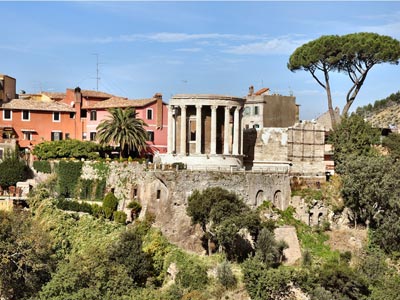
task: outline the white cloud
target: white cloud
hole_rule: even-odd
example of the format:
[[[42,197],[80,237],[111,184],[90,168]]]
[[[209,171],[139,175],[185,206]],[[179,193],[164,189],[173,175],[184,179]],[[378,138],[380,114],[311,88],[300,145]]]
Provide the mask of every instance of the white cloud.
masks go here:
[[[92,39],[93,42],[98,43],[126,42],[131,42],[141,40],[147,40],[166,43],[193,41],[216,40],[232,40],[236,41],[245,40],[253,40],[260,39],[260,36],[252,35],[223,34],[217,33],[213,33],[197,34],[160,32],[161,33],[141,34],[122,35],[114,37],[101,37]]]
[[[241,54],[239,55],[246,54],[290,54],[298,47],[308,41],[306,40],[292,40],[288,38],[273,38],[275,39],[268,40],[261,42],[252,43],[239,45],[240,46],[233,46],[223,52],[235,54]]]
[[[176,49],[176,51],[183,52],[199,52],[203,50],[200,48],[178,48],[180,49]]]

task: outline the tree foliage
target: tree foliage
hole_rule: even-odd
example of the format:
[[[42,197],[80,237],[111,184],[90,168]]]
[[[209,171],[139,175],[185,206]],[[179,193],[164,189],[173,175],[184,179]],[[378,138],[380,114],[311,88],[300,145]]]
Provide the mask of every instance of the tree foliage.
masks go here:
[[[75,140],[71,139],[72,140],[47,141],[36,145],[33,150],[33,154],[39,159],[42,160],[63,158],[90,159],[95,159],[99,157],[99,153],[104,149],[100,145],[90,141],[83,141]]]
[[[383,146],[387,149],[390,156],[395,161],[399,160],[400,158],[400,134],[398,133],[391,133],[386,137],[384,138],[382,142],[382,146]]]
[[[49,238],[41,228],[41,224],[33,220],[28,212],[19,211],[13,212],[5,212],[0,210],[0,294],[2,299],[9,300],[14,300],[31,299],[50,278],[50,274],[54,267],[54,262],[52,258],[51,244]]]
[[[208,246],[212,240],[223,247],[230,258],[242,259],[246,257],[251,249],[248,241],[239,234],[242,229],[246,229],[252,236],[255,240],[260,224],[260,220],[258,214],[251,211],[237,195],[222,188],[218,187],[212,187],[201,191],[195,190],[192,195],[188,198],[188,203],[187,212],[191,219],[193,224],[199,224],[205,233],[208,240]],[[209,246],[209,254],[211,254],[211,250]]]
[[[144,126],[147,126],[142,119],[136,118],[137,114],[132,106],[124,109],[120,108],[112,108],[108,110],[110,117],[99,124],[97,128],[97,138],[100,143],[104,145],[108,145],[112,144],[120,146],[120,157],[127,155],[129,151],[137,150],[139,153],[147,148],[147,142],[148,136]]]
[[[256,255],[262,262],[268,266],[272,267],[276,267],[282,262],[283,258],[283,250],[289,246],[285,242],[281,241],[275,241],[275,237],[273,232],[267,228],[263,228],[260,232],[257,239],[256,248]]]
[[[384,189],[385,184],[385,174],[388,170],[390,161],[383,157],[364,157],[360,156],[346,162],[346,173],[342,175],[342,185],[343,183],[342,194],[345,205],[351,209],[355,215],[354,217],[356,221],[366,224],[367,223],[374,227],[382,219],[384,211],[385,213],[389,207],[389,200],[390,194],[387,194],[388,191]]]
[[[53,274],[51,281],[44,287],[40,294],[40,299],[53,300],[59,300],[63,299],[68,300],[86,299],[90,300],[103,299],[121,299],[123,295],[128,295],[134,287],[125,267],[121,264],[115,263],[107,257],[107,248],[102,245],[92,245],[81,253],[75,253],[66,261],[61,262],[55,274]]]
[[[16,152],[7,153],[4,158],[2,162],[0,162],[0,185],[4,190],[10,186],[15,186],[17,182],[24,181],[32,177],[32,171],[27,165],[24,161],[20,160]]]
[[[379,130],[373,127],[362,119],[362,117],[353,114],[349,117],[345,116],[340,123],[329,136],[329,140],[333,147],[334,151],[334,159],[336,167],[335,170],[339,173],[344,173],[343,164],[348,161],[360,156],[373,156],[377,154],[376,149],[372,146],[379,143],[380,135]]]
[[[154,275],[154,271],[152,263],[152,259],[150,255],[146,253],[142,250],[142,237],[134,228],[126,231],[122,233],[119,239],[114,246],[111,251],[110,256],[110,260],[119,264],[123,265],[126,269],[128,275],[131,279],[134,286],[144,286],[148,278]]]
[[[368,73],[374,65],[383,63],[398,64],[400,56],[400,43],[395,38],[374,33],[361,32],[341,36],[335,35],[322,36],[301,46],[295,50],[289,58],[288,67],[291,71],[304,70],[310,73],[317,82],[321,86],[326,90],[328,102],[328,106],[333,126],[336,122],[333,109],[329,73],[335,71],[347,75],[351,82],[351,86],[347,93],[346,99],[346,103],[342,111],[342,116],[346,115],[364,83]],[[322,72],[322,76],[318,74]]]
[[[289,270],[285,268],[277,268],[279,269],[270,268],[266,265],[256,256],[246,260],[242,265],[243,278],[246,288],[252,300],[275,300],[288,299],[292,294],[290,287],[293,277],[293,273]]]

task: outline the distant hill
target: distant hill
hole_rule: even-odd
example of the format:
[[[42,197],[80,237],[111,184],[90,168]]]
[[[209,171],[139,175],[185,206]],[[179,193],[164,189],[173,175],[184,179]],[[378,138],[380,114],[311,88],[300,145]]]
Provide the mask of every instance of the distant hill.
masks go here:
[[[365,106],[359,107],[356,110],[356,114],[357,114],[363,117],[375,127],[386,128],[393,126],[400,128],[400,90],[383,99],[375,101],[374,104],[369,104]]]

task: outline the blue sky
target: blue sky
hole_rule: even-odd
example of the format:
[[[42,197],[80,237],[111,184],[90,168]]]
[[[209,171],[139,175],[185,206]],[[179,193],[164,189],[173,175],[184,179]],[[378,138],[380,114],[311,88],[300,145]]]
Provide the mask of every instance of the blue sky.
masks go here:
[[[133,99],[151,97],[157,92],[162,92],[165,102],[176,93],[207,93],[237,96],[245,96],[251,84],[257,89],[268,86],[272,92],[286,95],[293,94],[301,106],[301,119],[313,119],[327,110],[325,91],[314,81],[309,73],[302,71],[291,73],[286,66],[290,54],[299,46],[322,35],[351,33],[365,31],[388,35],[400,40],[400,2],[315,2],[237,2],[148,2],[0,2],[3,28],[0,46],[0,73],[9,75],[17,79],[17,90],[24,90],[29,93],[42,91],[63,92],[68,88],[96,89],[96,52],[99,60],[99,90]],[[400,90],[400,65],[376,65],[370,72],[353,108],[373,102]],[[344,74],[332,74],[331,79],[335,106],[343,107],[350,81]]]

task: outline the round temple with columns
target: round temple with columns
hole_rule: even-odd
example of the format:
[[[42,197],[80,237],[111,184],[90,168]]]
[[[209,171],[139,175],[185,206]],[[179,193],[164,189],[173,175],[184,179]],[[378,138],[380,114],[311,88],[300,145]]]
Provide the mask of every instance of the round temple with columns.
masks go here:
[[[168,113],[168,154],[159,155],[162,163],[181,162],[192,168],[200,167],[219,167],[217,168],[237,167],[241,168],[243,163],[242,154],[242,112],[245,100],[244,98],[219,95],[199,94],[179,94],[171,98],[169,102]]]

